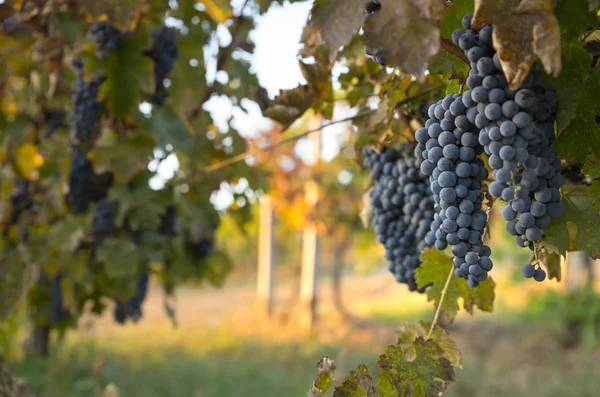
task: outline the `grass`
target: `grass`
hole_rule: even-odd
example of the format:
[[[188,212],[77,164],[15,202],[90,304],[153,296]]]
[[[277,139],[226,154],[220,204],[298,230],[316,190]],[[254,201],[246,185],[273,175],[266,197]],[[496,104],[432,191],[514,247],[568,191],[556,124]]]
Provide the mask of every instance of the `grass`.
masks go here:
[[[352,313],[367,320],[359,323],[342,321],[332,308],[326,293],[322,294],[321,314],[323,319],[312,333],[300,332],[294,320],[296,311],[286,307],[279,309],[287,315],[268,322],[252,307],[254,289],[237,286],[218,290],[183,290],[178,297],[178,325],[175,329],[163,314],[160,294],[151,294],[145,306],[145,319],[137,325],[117,326],[108,317],[97,320],[83,319],[81,327],[55,343],[51,357],[45,362],[28,359],[10,364],[13,372],[28,379],[40,392],[40,397],[100,397],[109,383],[116,386],[121,397],[304,397],[316,373],[315,363],[325,355],[334,358],[341,369],[337,376],[338,380],[362,362],[376,374],[378,356],[395,340],[394,329],[403,322],[432,318],[433,310],[425,296],[407,293],[397,287],[384,275],[345,281],[344,302]],[[581,347],[565,350],[556,334],[557,305],[537,303],[532,297],[544,295],[551,284],[511,283],[498,271],[498,313],[473,316],[461,314],[449,330],[463,354],[463,369],[457,371],[457,382],[451,385],[443,397],[597,397],[600,373],[600,349]],[[569,303],[569,312],[575,312]]]

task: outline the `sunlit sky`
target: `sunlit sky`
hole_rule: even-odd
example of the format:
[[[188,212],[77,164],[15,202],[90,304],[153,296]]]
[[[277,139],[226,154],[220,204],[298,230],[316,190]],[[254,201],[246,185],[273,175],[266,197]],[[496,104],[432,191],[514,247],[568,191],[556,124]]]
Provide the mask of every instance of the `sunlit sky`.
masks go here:
[[[256,45],[254,55],[249,59],[252,65],[251,69],[257,76],[260,83],[268,92],[272,99],[282,89],[289,89],[305,82],[298,63],[297,54],[300,47],[300,37],[313,1],[306,2],[280,5],[274,4],[267,13],[256,19],[256,29],[249,35]],[[225,97],[214,97],[205,104],[205,109],[211,112],[217,126],[226,130],[228,117],[235,116],[232,125],[245,137],[255,136],[258,132],[271,129],[271,121],[263,117],[259,108],[255,103],[244,103],[245,112],[235,106]],[[328,128],[321,138],[322,146],[321,156],[325,160],[333,159],[339,148],[340,133],[345,129],[342,125]],[[159,189],[164,180],[171,178],[178,165],[176,157],[172,156],[161,163],[157,171],[159,176],[151,184]],[[225,186],[213,198],[213,204],[222,209],[228,207],[232,203],[231,187]],[[312,151],[312,141],[303,140],[296,143],[296,152],[305,161],[310,162]],[[231,39],[227,29],[217,31],[221,46],[226,45]],[[347,116],[347,109],[337,109],[334,119]],[[209,63],[207,77],[209,81],[220,77],[210,73],[211,67]],[[208,48],[205,55],[216,54],[216,48]],[[234,1],[234,10],[238,1]],[[151,163],[151,169],[157,169]]]

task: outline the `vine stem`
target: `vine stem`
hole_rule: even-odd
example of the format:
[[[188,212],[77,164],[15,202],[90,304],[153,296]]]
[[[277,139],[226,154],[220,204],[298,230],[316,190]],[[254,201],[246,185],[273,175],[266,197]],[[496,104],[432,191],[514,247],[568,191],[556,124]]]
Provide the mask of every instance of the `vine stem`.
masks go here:
[[[456,46],[452,41],[442,36],[440,36],[440,41],[442,48],[456,56],[462,60],[469,65],[470,63],[469,59],[468,58],[460,47]]]
[[[436,309],[432,323],[432,324],[426,338],[426,340],[430,338],[437,324],[441,312],[441,308],[445,299],[449,286],[451,280],[454,273],[454,269],[455,268],[451,267],[450,272],[448,276],[441,295],[440,301]]]

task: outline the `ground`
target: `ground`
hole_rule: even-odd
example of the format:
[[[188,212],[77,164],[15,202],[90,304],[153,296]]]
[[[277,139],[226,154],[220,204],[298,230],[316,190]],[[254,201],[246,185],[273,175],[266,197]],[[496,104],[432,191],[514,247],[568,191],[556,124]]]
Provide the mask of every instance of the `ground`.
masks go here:
[[[274,319],[268,320],[260,311],[255,302],[253,285],[232,280],[224,289],[205,288],[188,288],[180,290],[175,303],[177,310],[177,326],[164,315],[162,292],[154,288],[145,306],[145,317],[140,323],[121,326],[114,324],[109,315],[100,319],[85,318],[78,331],[69,332],[65,338],[56,342],[51,360],[45,364],[26,359],[14,366],[15,373],[28,377],[47,397],[100,395],[109,383],[117,387],[120,397],[190,396],[203,397],[305,396],[316,372],[315,365],[324,354],[333,357],[341,368],[340,376],[363,362],[375,370],[378,356],[386,345],[394,342],[394,331],[402,322],[432,318],[433,309],[424,296],[408,293],[405,287],[397,285],[384,272],[364,277],[350,277],[344,281],[343,299],[352,315],[351,319],[344,318],[331,306],[330,280],[321,280],[321,318],[312,333],[300,330],[295,322],[296,310],[285,305],[294,289],[288,284],[277,289],[279,305]],[[532,296],[542,294],[545,287],[529,283],[501,287],[510,283],[501,281],[497,314],[478,313],[473,317],[463,313],[448,329],[463,353],[463,369],[458,371],[458,380],[445,395],[450,397],[577,396],[598,396],[597,388],[600,371],[600,349],[581,347],[566,349],[558,342],[556,324],[532,319],[523,312]],[[498,278],[509,278],[500,272]]]

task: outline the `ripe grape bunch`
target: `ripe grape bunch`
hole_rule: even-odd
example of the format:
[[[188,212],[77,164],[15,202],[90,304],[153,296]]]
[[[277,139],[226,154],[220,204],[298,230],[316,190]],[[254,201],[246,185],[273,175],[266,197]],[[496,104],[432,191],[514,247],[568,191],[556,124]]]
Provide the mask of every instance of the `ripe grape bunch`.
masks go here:
[[[178,57],[178,50],[176,46],[176,36],[174,31],[167,28],[162,28],[155,30],[152,34],[154,40],[154,44],[151,50],[145,54],[155,62],[154,72],[155,76],[155,92],[151,100],[158,105],[162,105],[166,99],[167,94],[164,81],[169,73],[173,70],[175,62]]]
[[[489,191],[492,196],[501,198],[506,204],[502,211],[502,216],[508,223],[506,228],[511,235],[516,236],[517,244],[522,247],[529,247],[537,255],[537,243],[543,236],[543,229],[549,225],[552,218],[560,217],[563,212],[560,191],[565,179],[560,174],[561,162],[550,146],[555,139],[554,125],[558,100],[555,88],[541,83],[542,72],[534,66],[518,90],[510,90],[502,70],[499,58],[492,45],[492,26],[487,26],[478,31],[471,29],[471,14],[463,17],[463,27],[468,30],[456,30],[451,38],[468,56],[472,68],[466,81],[468,89],[461,98],[471,113],[471,120],[480,130],[479,141],[488,156],[494,182],[490,184]],[[546,275],[536,262],[523,267],[523,276],[543,282]]]
[[[147,295],[149,280],[149,272],[144,272],[138,281],[135,294],[132,298],[124,302],[117,300],[115,301],[114,316],[116,323],[123,324],[129,319],[136,323],[143,316],[142,305]]]
[[[106,58],[108,51],[116,51],[123,36],[122,32],[118,29],[111,25],[106,20],[93,24],[88,33],[88,36],[95,42],[95,53],[98,58],[102,59]]]
[[[385,257],[390,262],[389,269],[399,283],[405,283],[411,291],[417,290],[417,285],[415,281],[415,269],[420,266],[419,256],[422,250],[429,245],[423,240],[434,217],[434,203],[426,178],[419,172],[420,160],[409,154],[409,145],[403,144],[397,149],[384,148],[380,154],[368,146],[364,149],[365,158],[364,164],[371,169],[371,177],[375,184],[370,194],[371,200],[371,214],[373,226],[379,242],[385,246]]]
[[[487,223],[487,213],[481,209],[484,195],[481,189],[488,172],[482,160],[476,157],[484,151],[478,140],[479,129],[473,123],[473,113],[478,110],[466,107],[460,94],[450,94],[440,101],[430,106],[428,110],[429,118],[424,127],[418,129],[415,134],[418,144],[415,150],[415,156],[423,160],[420,167],[421,172],[428,177],[435,204],[436,215],[425,238],[426,243],[432,245],[441,251],[450,245],[454,257],[455,275],[468,281],[469,286],[477,287],[479,283],[486,280],[493,265],[490,257],[491,251],[489,247],[483,244],[484,231]]]
[[[80,58],[74,58],[73,63],[77,71],[77,79],[75,83],[75,91],[72,99],[73,107],[70,117],[74,137],[81,142],[88,142],[92,137],[92,133],[95,128],[97,120],[100,114],[100,108],[101,104],[97,101],[98,91],[103,79],[97,78],[87,82],[84,78],[84,60]]]

